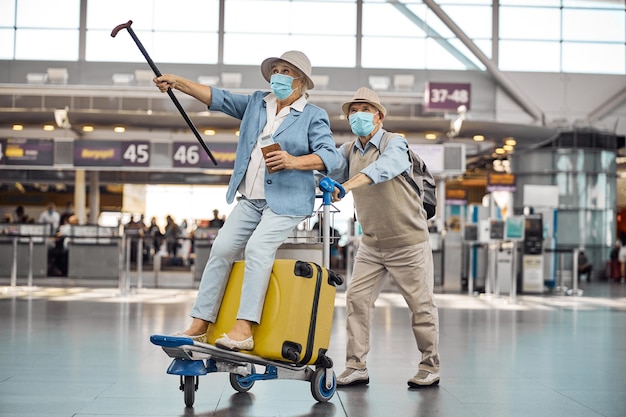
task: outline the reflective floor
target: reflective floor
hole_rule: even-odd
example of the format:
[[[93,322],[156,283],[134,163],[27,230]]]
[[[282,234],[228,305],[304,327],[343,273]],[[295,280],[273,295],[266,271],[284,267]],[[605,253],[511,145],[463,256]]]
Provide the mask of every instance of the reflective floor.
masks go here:
[[[180,331],[188,322],[187,315],[196,292],[188,289],[145,289],[122,297],[116,288],[86,286],[76,282],[37,280],[34,287],[9,287],[9,281],[0,279],[0,415],[13,417],[150,416],[340,416],[368,417],[381,416],[510,417],[514,416],[553,417],[626,416],[626,284],[600,282],[582,285],[584,296],[518,296],[515,303],[506,298],[437,293],[440,310],[441,385],[433,388],[409,389],[405,381],[417,371],[418,357],[410,330],[408,311],[397,294],[383,292],[377,305],[368,364],[371,382],[369,386],[339,388],[329,403],[315,403],[308,382],[283,380],[257,382],[248,393],[235,393],[225,372],[201,376],[193,408],[185,407],[177,376],[165,374],[171,358],[148,341],[151,334]],[[344,292],[337,294],[335,319],[329,354],[334,360],[336,373],[343,371],[345,334]]]

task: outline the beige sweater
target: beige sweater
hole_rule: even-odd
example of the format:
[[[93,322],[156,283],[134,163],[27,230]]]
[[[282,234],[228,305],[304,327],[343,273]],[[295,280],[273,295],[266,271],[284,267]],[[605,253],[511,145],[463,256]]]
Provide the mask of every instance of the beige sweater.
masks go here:
[[[427,224],[426,213],[415,191],[402,176],[398,175],[392,179],[381,183],[357,188],[352,191],[356,208],[357,218],[361,225],[363,232],[362,241],[369,246],[381,249],[393,248],[421,243],[429,239]],[[351,148],[350,165],[350,178],[375,161],[379,155],[379,151],[374,147],[370,147],[363,157],[360,152]]]

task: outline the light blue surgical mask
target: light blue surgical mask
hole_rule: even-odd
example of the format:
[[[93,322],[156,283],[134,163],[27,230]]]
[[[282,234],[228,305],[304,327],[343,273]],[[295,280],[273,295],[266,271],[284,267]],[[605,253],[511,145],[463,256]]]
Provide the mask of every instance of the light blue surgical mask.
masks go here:
[[[370,134],[374,130],[375,126],[373,120],[374,114],[367,112],[357,112],[349,115],[349,120],[352,132],[357,136],[364,137]]]
[[[276,74],[272,75],[270,79],[270,86],[274,94],[279,100],[283,100],[290,96],[293,92],[292,85],[294,78],[290,76],[282,74]]]

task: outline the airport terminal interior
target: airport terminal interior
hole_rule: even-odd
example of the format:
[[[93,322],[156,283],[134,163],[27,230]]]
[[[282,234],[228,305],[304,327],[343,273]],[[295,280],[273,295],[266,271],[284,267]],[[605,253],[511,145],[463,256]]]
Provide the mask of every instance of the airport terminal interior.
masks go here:
[[[158,0],[0,0],[0,345],[0,416],[48,417],[113,416],[420,416],[429,417],[574,416],[623,417],[626,413],[626,267],[619,250],[626,243],[626,2],[622,0],[184,0],[172,4]],[[351,195],[329,207],[330,239],[325,240],[320,226],[322,199],[279,249],[277,258],[311,262],[338,273],[344,281],[336,284],[327,363],[291,370],[262,360],[255,369],[265,376],[248,385],[229,367],[204,356],[182,363],[170,356],[175,348],[157,341],[184,330],[216,235],[234,206],[225,202],[226,187],[234,168],[240,122],[176,91],[163,95],[153,84],[155,73],[174,73],[201,84],[242,94],[270,88],[260,71],[261,62],[289,50],[303,50],[313,65],[308,101],[325,110],[337,146],[355,139],[341,107],[361,86],[374,90],[387,109],[383,128],[404,136],[412,150],[423,158],[436,180],[437,213],[428,223],[434,263],[434,293],[439,315],[440,384],[415,389],[407,385],[421,359],[410,327],[410,311],[391,277],[387,277],[375,305],[367,364],[370,383],[354,387],[324,386],[325,375],[339,375],[346,365],[346,295],[362,233]],[[250,363],[239,358],[237,372],[249,373]],[[50,226],[49,209],[58,213],[58,226]]]

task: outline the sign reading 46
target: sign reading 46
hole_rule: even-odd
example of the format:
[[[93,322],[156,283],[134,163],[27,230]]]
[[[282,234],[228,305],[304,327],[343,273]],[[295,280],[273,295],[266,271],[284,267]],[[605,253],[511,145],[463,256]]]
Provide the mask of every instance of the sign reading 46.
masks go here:
[[[173,167],[188,168],[204,168],[209,166],[209,160],[207,154],[202,149],[198,143],[190,142],[174,142],[172,149],[172,163]]]

